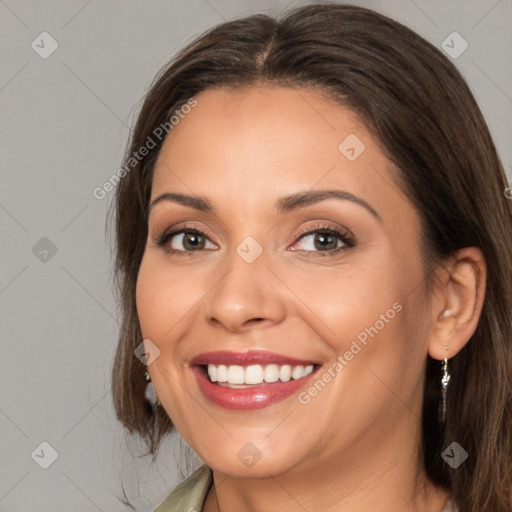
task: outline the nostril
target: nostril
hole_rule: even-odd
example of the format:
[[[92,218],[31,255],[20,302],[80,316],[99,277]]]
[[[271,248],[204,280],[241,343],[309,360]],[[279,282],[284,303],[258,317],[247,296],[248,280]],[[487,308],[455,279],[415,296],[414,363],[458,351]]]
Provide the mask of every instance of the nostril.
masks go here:
[[[250,318],[242,323],[244,327],[247,326],[251,325],[254,323],[261,323],[265,321],[266,319],[262,317],[253,317],[255,318]]]

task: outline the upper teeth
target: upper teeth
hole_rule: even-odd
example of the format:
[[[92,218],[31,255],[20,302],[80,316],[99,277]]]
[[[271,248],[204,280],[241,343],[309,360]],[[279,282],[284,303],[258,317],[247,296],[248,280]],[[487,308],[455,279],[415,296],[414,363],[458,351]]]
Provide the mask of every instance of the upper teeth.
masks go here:
[[[291,378],[295,379],[299,379],[308,375],[313,371],[314,365],[305,366],[301,365],[296,366],[271,364],[264,366],[258,364],[244,367],[237,365],[218,365],[208,364],[208,374],[212,382],[226,383],[231,384],[259,384],[263,382],[272,383],[277,381],[288,382]]]

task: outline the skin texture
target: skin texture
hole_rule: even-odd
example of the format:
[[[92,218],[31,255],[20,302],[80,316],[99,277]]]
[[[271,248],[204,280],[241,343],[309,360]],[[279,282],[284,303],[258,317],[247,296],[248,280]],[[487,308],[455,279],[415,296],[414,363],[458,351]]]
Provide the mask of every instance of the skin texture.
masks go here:
[[[440,284],[432,295],[427,295],[419,252],[421,236],[418,212],[392,181],[393,168],[368,130],[355,115],[313,90],[262,86],[237,91],[207,90],[196,96],[198,104],[168,135],[155,167],[151,200],[166,192],[208,197],[217,213],[206,213],[169,201],[161,201],[151,209],[148,222],[149,235],[137,282],[137,308],[144,338],[151,340],[161,352],[148,369],[160,400],[182,436],[214,471],[214,484],[204,510],[233,511],[299,510],[318,511],[441,511],[448,495],[428,482],[419,461],[420,421],[426,355],[441,359],[454,356],[470,338],[476,328],[483,301],[486,274],[483,256],[477,248],[466,248],[440,274]],[[187,362],[200,353],[215,350],[244,351],[262,349],[322,363],[318,377],[349,349],[359,333],[374,325],[397,301],[402,307],[308,404],[301,404],[296,395],[269,407],[252,411],[229,411],[210,403],[200,391]],[[368,202],[382,220],[352,201],[331,198],[284,214],[274,209],[276,199],[299,191],[342,189]],[[301,239],[302,230],[313,231],[321,225],[343,230],[355,239],[355,245],[334,253],[314,247],[314,234]],[[159,235],[166,230],[182,228],[184,223],[203,232],[207,236],[203,250],[187,250],[178,234],[163,247],[157,245]],[[352,162],[338,150],[339,143],[353,133],[365,144],[365,150]],[[235,249],[249,235],[263,247],[263,253],[252,263],[245,262]],[[251,467],[244,465],[236,454],[250,441],[261,453],[261,459]],[[181,255],[168,252],[169,248],[182,249]]]

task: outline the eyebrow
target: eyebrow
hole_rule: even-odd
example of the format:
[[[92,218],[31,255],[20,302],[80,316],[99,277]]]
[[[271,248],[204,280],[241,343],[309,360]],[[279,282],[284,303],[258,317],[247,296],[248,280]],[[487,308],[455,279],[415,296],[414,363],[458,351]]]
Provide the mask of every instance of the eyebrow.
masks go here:
[[[279,212],[285,213],[332,198],[350,201],[363,207],[382,223],[382,219],[375,209],[364,200],[346,191],[340,190],[311,190],[294,194],[280,198],[276,203],[276,207]]]
[[[192,196],[176,193],[163,193],[154,199],[149,206],[149,210],[150,210],[159,203],[166,201],[175,202],[181,204],[185,206],[190,207],[203,212],[210,213],[214,213],[215,209],[209,200],[204,197],[200,196]]]
[[[276,201],[275,206],[278,212],[282,213],[286,213],[297,210],[322,201],[333,198],[350,201],[363,207],[382,223],[382,219],[375,209],[364,200],[346,191],[340,190],[310,190],[282,197]],[[167,201],[178,203],[205,213],[215,213],[215,209],[211,202],[204,196],[193,196],[176,193],[163,193],[155,198],[150,204],[149,211],[160,202]]]

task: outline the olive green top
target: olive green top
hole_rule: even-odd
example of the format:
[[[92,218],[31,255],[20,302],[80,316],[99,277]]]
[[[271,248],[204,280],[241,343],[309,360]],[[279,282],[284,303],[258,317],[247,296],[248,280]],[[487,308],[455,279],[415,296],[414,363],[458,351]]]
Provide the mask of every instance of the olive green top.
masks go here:
[[[204,464],[177,486],[153,512],[202,512],[207,495],[213,481],[212,470],[205,464]],[[442,512],[457,512],[457,508],[449,499]]]
[[[174,489],[153,512],[202,512],[207,495],[213,481],[212,470],[205,464],[203,464],[185,480],[175,487]]]

